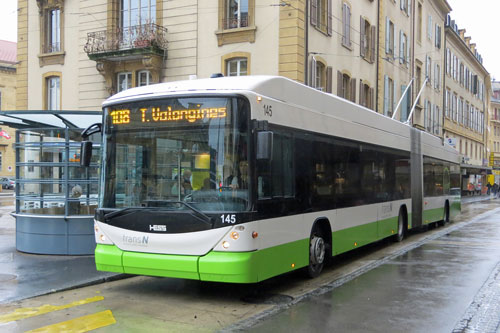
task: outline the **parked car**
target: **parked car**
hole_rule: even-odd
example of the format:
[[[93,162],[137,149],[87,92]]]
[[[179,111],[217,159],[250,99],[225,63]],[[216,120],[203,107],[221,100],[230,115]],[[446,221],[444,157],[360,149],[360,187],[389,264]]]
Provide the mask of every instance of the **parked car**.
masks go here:
[[[5,177],[1,177],[0,179],[0,183],[2,187],[2,189],[14,189],[15,187],[15,181],[9,178]]]

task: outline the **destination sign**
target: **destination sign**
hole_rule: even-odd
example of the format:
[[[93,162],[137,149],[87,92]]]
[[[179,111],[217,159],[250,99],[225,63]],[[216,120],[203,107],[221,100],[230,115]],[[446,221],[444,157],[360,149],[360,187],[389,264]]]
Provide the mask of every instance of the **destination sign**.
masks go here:
[[[138,112],[133,112],[129,109],[114,110],[110,113],[112,125],[116,125],[129,124],[131,121],[135,123],[147,123],[176,122],[186,122],[193,123],[202,120],[220,118],[225,118],[227,115],[227,107],[221,107],[193,109],[174,109],[169,106],[165,110],[159,107],[139,108]]]

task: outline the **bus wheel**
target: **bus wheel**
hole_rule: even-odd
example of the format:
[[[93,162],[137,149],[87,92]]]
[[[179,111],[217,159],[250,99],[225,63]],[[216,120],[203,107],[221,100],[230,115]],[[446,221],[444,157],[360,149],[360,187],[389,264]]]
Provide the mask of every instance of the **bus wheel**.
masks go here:
[[[394,239],[396,242],[400,242],[404,239],[406,231],[405,226],[405,218],[401,209],[398,216],[398,226],[397,233],[394,238]]]
[[[326,252],[326,244],[323,236],[320,229],[316,225],[311,234],[309,245],[309,264],[307,268],[307,275],[312,278],[319,276],[323,268],[325,262]]]

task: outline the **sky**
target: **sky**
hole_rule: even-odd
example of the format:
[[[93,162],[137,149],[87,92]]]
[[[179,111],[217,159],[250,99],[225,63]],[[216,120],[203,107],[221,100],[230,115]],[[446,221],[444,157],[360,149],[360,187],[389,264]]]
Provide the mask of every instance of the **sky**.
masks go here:
[[[471,37],[471,42],[477,44],[477,49],[484,59],[483,64],[490,73],[492,78],[500,80],[500,60],[496,60],[500,58],[500,42],[496,37],[496,29],[493,28],[497,19],[500,19],[500,0],[447,0],[452,8],[451,16],[456,22],[460,29],[466,29],[466,35]],[[2,4],[0,11],[0,40],[5,40],[17,42],[17,0],[0,0]]]

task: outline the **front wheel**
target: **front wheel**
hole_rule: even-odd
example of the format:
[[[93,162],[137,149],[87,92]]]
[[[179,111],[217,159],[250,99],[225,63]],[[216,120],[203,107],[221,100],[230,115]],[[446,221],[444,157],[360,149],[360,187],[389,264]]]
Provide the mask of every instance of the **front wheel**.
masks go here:
[[[324,266],[326,257],[326,243],[324,237],[319,229],[316,226],[311,234],[309,245],[309,264],[307,268],[307,275],[312,278],[319,276]]]

